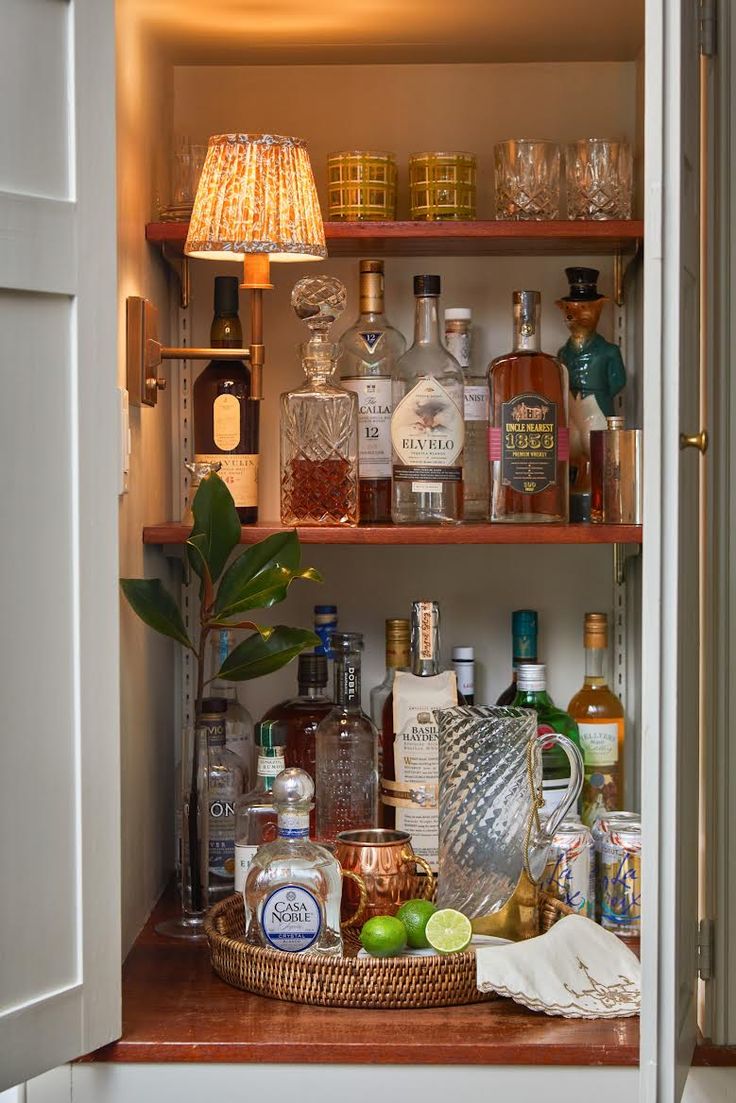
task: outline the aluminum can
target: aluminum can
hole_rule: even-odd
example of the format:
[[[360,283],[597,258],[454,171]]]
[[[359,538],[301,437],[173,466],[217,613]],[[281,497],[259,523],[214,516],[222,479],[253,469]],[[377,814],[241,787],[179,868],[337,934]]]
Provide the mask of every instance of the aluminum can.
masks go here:
[[[553,838],[542,882],[543,890],[556,897],[582,915],[592,917],[594,909],[595,881],[594,853],[591,833],[587,827],[577,820],[569,819],[561,823]]]
[[[614,822],[624,826],[629,823],[640,824],[640,816],[636,813],[619,810],[611,810],[596,819],[591,829],[594,852],[595,918],[597,922],[601,922],[601,885],[600,850],[602,838],[609,833]]]
[[[597,872],[600,906],[600,922],[603,927],[623,937],[639,937],[641,917],[641,850],[642,846],[641,823],[639,816],[630,814],[624,819],[609,816],[599,821],[600,832],[596,846],[598,862]]]

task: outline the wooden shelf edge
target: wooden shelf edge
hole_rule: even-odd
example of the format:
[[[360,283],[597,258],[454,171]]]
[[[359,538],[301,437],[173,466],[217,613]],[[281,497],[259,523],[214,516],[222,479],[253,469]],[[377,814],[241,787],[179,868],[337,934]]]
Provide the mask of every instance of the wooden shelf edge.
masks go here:
[[[643,544],[643,526],[629,525],[577,524],[561,525],[535,524],[468,524],[453,526],[407,526],[399,525],[344,527],[305,527],[297,529],[301,543],[319,545],[387,546],[524,544],[565,545],[599,544]],[[191,526],[178,522],[170,522],[144,527],[143,543],[159,545],[180,545],[186,542]],[[252,544],[284,529],[282,525],[265,523],[241,528],[240,544]]]

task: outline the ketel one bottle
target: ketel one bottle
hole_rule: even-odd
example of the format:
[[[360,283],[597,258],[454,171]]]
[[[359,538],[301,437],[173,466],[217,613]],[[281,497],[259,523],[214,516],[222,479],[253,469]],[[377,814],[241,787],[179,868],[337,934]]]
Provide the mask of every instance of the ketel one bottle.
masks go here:
[[[411,623],[412,672],[396,671],[392,693],[385,703],[383,718],[383,773],[381,791],[384,826],[410,832],[415,853],[426,859],[435,873],[438,867],[438,810],[439,762],[438,730],[434,711],[458,704],[457,681],[454,671],[440,671],[439,605],[432,601],[416,601],[412,604]]]
[[[568,737],[580,753],[580,741],[577,724],[567,713],[556,707],[546,691],[546,665],[526,663],[519,667],[517,673],[517,694],[513,702],[513,707],[532,708],[538,713],[538,734],[557,732]],[[542,752],[544,807],[542,811],[544,819],[548,818],[564,797],[569,785],[570,765],[566,755],[560,746],[553,745]],[[582,774],[582,754],[580,764]]]
[[[235,860],[235,801],[242,794],[244,786],[244,773],[242,759],[226,747],[227,700],[223,698],[207,698],[202,701],[200,724],[206,731],[208,754],[207,785],[209,813],[208,820],[209,862],[209,901],[214,902],[232,893],[234,884]]]

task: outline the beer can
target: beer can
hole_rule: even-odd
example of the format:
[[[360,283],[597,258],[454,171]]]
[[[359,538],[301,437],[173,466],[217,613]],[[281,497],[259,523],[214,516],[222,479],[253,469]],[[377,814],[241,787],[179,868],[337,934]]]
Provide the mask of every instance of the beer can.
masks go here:
[[[641,855],[642,839],[640,818],[636,816],[625,820],[608,818],[607,823],[602,823],[607,829],[601,834],[598,845],[598,873],[600,894],[601,926],[623,937],[638,937],[640,933],[641,907]]]
[[[592,917],[594,907],[594,854],[591,832],[579,820],[567,819],[560,824],[554,836],[542,881],[542,887],[548,894],[556,897],[582,915]]]

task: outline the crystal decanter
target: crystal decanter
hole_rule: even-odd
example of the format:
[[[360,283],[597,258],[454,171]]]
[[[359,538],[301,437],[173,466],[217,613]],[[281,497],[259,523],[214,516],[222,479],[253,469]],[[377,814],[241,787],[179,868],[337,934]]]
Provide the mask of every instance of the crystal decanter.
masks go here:
[[[339,280],[329,277],[299,279],[292,291],[291,302],[297,316],[306,322],[311,334],[310,340],[300,347],[307,380],[302,386],[281,395],[281,520],[284,525],[356,525],[359,520],[358,429],[358,402],[356,394],[341,388],[332,379],[340,352],[339,346],[328,339],[329,328],[345,307],[345,286]]]

